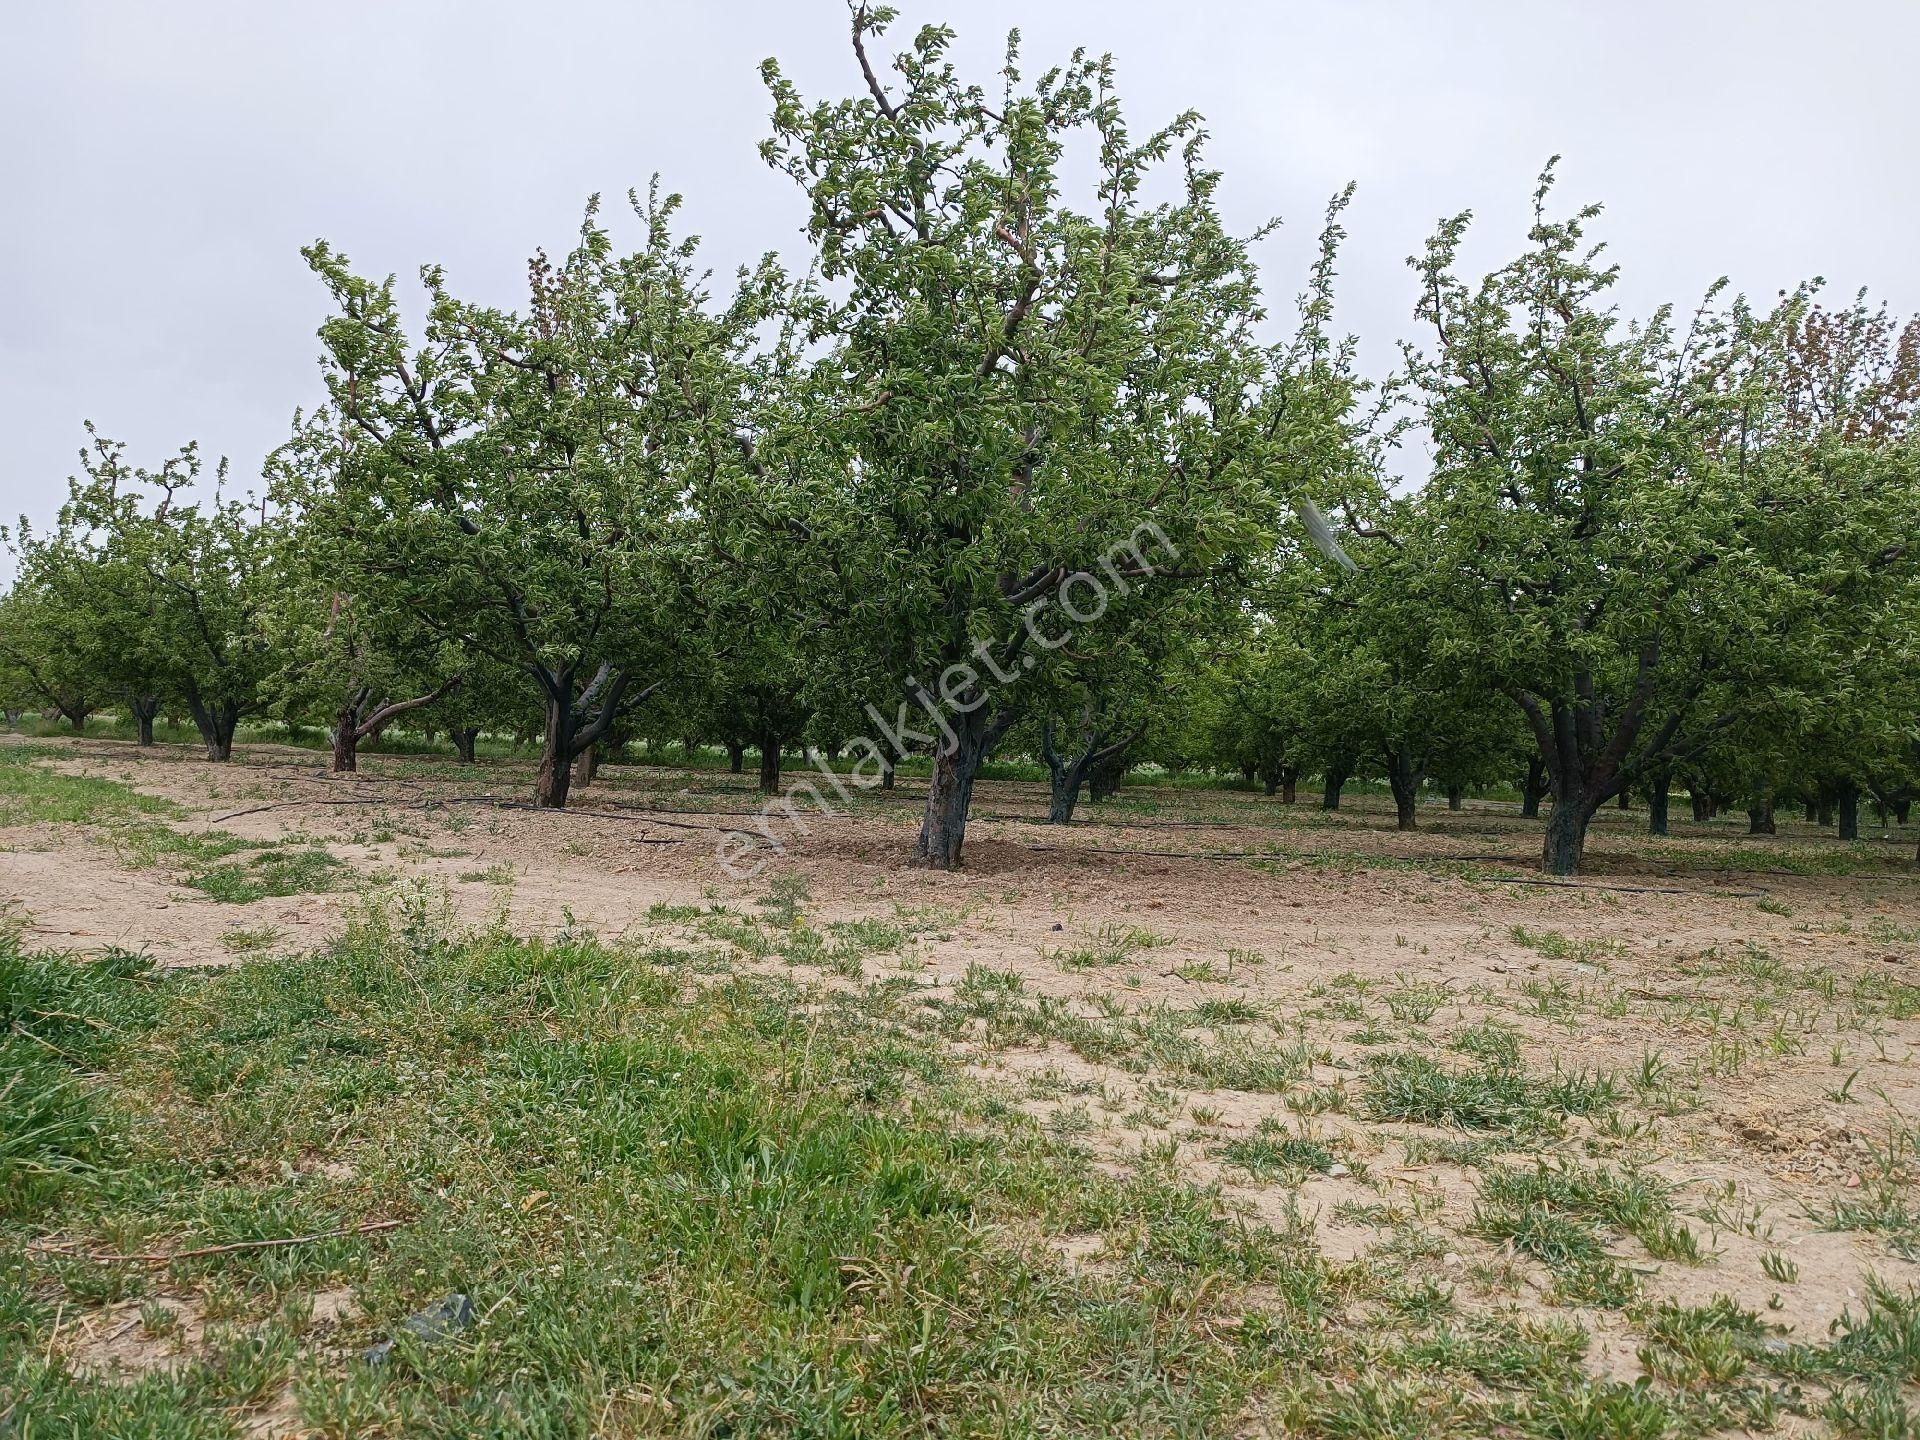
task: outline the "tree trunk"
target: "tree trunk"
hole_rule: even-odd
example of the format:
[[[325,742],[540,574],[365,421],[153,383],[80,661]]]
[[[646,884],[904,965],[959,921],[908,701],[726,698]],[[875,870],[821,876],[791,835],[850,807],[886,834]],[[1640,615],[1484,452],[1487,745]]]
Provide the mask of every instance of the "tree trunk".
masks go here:
[[[1329,760],[1323,779],[1323,795],[1321,806],[1324,810],[1335,811],[1339,809],[1344,785],[1350,777],[1354,766],[1354,756],[1336,756]]]
[[[90,711],[86,709],[63,710],[64,715],[68,720],[75,734],[84,734],[85,723]]]
[[[1133,742],[1138,733],[1108,744],[1108,734],[1093,726],[1091,716],[1085,717],[1077,732],[1078,752],[1064,757],[1056,747],[1054,718],[1049,714],[1043,726],[1041,740],[1042,756],[1049,768],[1050,786],[1048,824],[1070,824],[1083,785],[1090,776],[1097,776]]]
[[[973,785],[981,765],[1011,717],[989,722],[983,705],[968,713],[951,715],[952,736],[936,744],[923,821],[915,852],[915,864],[948,870],[959,869]]]
[[[1617,808],[1622,811],[1630,810],[1630,793],[1628,789],[1622,788],[1617,798]]]
[[[1281,768],[1281,795],[1282,803],[1289,805],[1297,803],[1298,767],[1289,765]]]
[[[1778,833],[1774,816],[1774,799],[1770,793],[1754,796],[1750,801],[1747,811],[1749,818],[1749,835],[1772,835]]]
[[[1701,790],[1690,790],[1690,796],[1692,819],[1696,824],[1705,824],[1711,820],[1711,804],[1709,796]]]
[[[154,746],[154,723],[160,708],[160,699],[155,696],[136,696],[129,699],[130,710],[136,725],[136,743],[142,747]]]
[[[1244,782],[1249,785],[1253,784],[1257,778],[1258,768],[1254,763],[1246,763],[1241,765],[1241,772]]]
[[[4,711],[6,724],[9,731],[17,731],[19,727],[22,711],[9,708]]]
[[[1447,800],[1449,810],[1453,812],[1461,811],[1463,807],[1464,791],[1462,786],[1456,784],[1447,786]]]
[[[1889,807],[1895,822],[1901,826],[1908,825],[1911,808],[1911,801],[1907,799],[1901,799],[1890,802]]]
[[[1113,755],[1092,765],[1089,770],[1087,782],[1089,797],[1096,802],[1102,802],[1112,798],[1120,789],[1127,766],[1122,755]]]
[[[358,706],[343,706],[337,711],[332,740],[332,769],[334,773],[357,773],[357,753],[360,717]]]
[[[1807,796],[1804,803],[1804,819],[1809,824],[1817,823],[1818,815],[1818,803],[1816,798],[1812,796]]]
[[[535,804],[543,808],[562,808],[566,806],[572,779],[572,743],[576,727],[570,696],[556,697],[550,692],[546,707],[546,721],[541,755],[536,775]]]
[[[1859,788],[1850,778],[1838,788],[1837,801],[1838,823],[1838,838],[1843,841],[1857,841],[1859,837]]]
[[[1648,834],[1658,836],[1669,835],[1669,809],[1672,772],[1663,769],[1655,771],[1649,780],[1646,791],[1648,802]]]
[[[725,745],[729,761],[729,772],[735,774],[743,774],[745,745],[739,743],[729,742]]]
[[[189,710],[206,747],[208,760],[216,762],[230,761],[234,732],[237,727],[238,707],[230,702],[218,702],[210,706],[202,702],[197,687],[190,686],[188,693]]]
[[[1280,772],[1276,769],[1268,768],[1262,772],[1263,791],[1266,796],[1271,797],[1278,793],[1281,782]]]
[[[457,727],[450,730],[450,737],[454,745],[459,762],[468,765],[477,764],[476,754],[479,731],[478,727]]]
[[[1527,771],[1522,784],[1521,814],[1523,818],[1538,818],[1541,801],[1547,790],[1548,773],[1544,760],[1537,754],[1529,758]]]
[[[763,736],[758,747],[760,756],[758,787],[762,794],[771,796],[779,793],[783,758],[781,744],[777,737]]]
[[[1067,762],[1056,757],[1050,761],[1050,787],[1048,823],[1058,825],[1070,824],[1079,799],[1087,768],[1085,758]]]
[[[1403,745],[1385,754],[1387,774],[1396,806],[1397,828],[1402,831],[1413,831],[1417,826],[1416,801],[1425,771],[1415,769],[1410,748]]]
[[[595,743],[589,745],[580,751],[574,762],[572,785],[579,788],[585,788],[591,784],[597,775],[599,745]]]
[[[1547,820],[1543,849],[1543,868],[1550,874],[1563,877],[1577,874],[1582,861],[1587,828],[1600,802],[1569,801],[1556,798]]]

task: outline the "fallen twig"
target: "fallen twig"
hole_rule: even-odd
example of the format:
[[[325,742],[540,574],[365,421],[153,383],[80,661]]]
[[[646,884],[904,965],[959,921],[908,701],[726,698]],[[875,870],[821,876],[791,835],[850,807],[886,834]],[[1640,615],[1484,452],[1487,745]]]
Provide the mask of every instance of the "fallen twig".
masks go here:
[[[30,1244],[28,1249],[88,1259],[103,1264],[129,1263],[168,1264],[176,1261],[242,1251],[298,1246],[328,1239],[379,1232],[396,1228],[407,1222],[400,1219],[383,1219],[346,1227],[299,1236],[242,1241],[170,1252],[106,1253],[88,1250],[79,1245],[37,1241]]]

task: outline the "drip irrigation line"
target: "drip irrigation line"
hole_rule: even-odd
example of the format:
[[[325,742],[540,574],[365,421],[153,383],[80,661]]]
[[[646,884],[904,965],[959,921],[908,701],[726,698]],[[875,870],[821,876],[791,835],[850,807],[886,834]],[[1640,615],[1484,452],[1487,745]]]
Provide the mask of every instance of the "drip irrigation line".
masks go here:
[[[1354,855],[1324,852],[1195,851],[1139,850],[1123,848],[1030,845],[1023,848],[1035,852],[1086,855],[1103,855],[1190,859],[1213,861],[1251,860],[1274,861],[1332,859],[1365,859]],[[1543,877],[1480,875],[1468,883],[1504,883],[1636,893],[1672,894],[1705,898],[1751,898],[1764,896],[1771,892],[1760,888],[1739,891],[1705,890],[1677,887],[1640,886],[1566,880]],[[1449,860],[1462,857],[1435,857]]]
[[[1509,876],[1488,875],[1476,877],[1479,882],[1500,883],[1632,893],[1683,895],[1704,898],[1762,898],[1772,892],[1762,888],[1739,890],[1703,890],[1683,887],[1643,886],[1569,880],[1550,877]]]

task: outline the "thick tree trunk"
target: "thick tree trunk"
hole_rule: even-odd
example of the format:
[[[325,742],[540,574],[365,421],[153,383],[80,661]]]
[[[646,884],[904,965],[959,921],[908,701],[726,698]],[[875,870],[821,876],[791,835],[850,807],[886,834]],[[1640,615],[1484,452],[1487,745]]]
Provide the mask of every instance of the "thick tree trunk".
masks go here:
[[[1298,766],[1284,766],[1281,771],[1281,799],[1284,804],[1291,805],[1297,803]]]
[[[1654,772],[1648,782],[1646,789],[1648,804],[1648,831],[1649,835],[1664,836],[1669,835],[1669,811],[1672,772],[1662,769]]]
[[[1543,848],[1543,868],[1550,874],[1563,877],[1576,874],[1582,862],[1587,828],[1600,802],[1566,801],[1557,798],[1547,818]]]
[[[1548,788],[1548,773],[1544,760],[1537,754],[1529,758],[1527,771],[1521,787],[1521,814],[1523,818],[1538,818],[1541,801]]]
[[[1844,841],[1855,841],[1859,839],[1859,788],[1851,779],[1839,786],[1837,796],[1838,838]]]
[[[1083,786],[1092,777],[1099,777],[1107,767],[1117,764],[1118,758],[1137,738],[1138,731],[1109,744],[1109,734],[1095,727],[1090,713],[1085,715],[1076,733],[1078,751],[1063,756],[1055,745],[1055,720],[1050,714],[1042,728],[1041,755],[1050,769],[1049,824],[1069,824]]]
[[[477,763],[476,753],[478,737],[480,733],[478,727],[457,727],[450,730],[450,736],[460,763],[472,765]]]
[[[1622,811],[1631,809],[1630,800],[1630,792],[1624,787],[1620,792],[1617,798],[1617,808]]]
[[[160,699],[156,696],[134,696],[129,699],[129,708],[136,727],[136,743],[142,747],[151,747],[154,743],[154,724],[160,708]]]
[[[1415,768],[1410,749],[1404,745],[1386,753],[1385,759],[1388,778],[1396,807],[1397,828],[1402,831],[1413,831],[1417,825],[1417,799],[1424,772]]]
[[[1749,827],[1748,834],[1753,835],[1772,835],[1778,833],[1774,816],[1774,800],[1771,794],[1753,796],[1748,806]]]
[[[76,734],[84,734],[86,720],[91,712],[85,709],[69,709],[62,712]]]
[[[608,738],[627,691],[628,676],[603,661],[590,682],[576,696],[573,669],[554,672],[535,670],[547,695],[542,753],[536,773],[535,804],[543,808],[565,808],[570,791],[575,761],[589,746],[610,742]],[[643,698],[655,687],[650,687],[635,698]]]
[[[1701,824],[1709,823],[1711,817],[1711,799],[1702,791],[1690,790],[1691,817],[1694,823]]]
[[[1088,769],[1087,786],[1089,798],[1096,802],[1103,802],[1115,796],[1121,787],[1127,767],[1123,756],[1116,754],[1095,763]]]
[[[9,731],[18,731],[21,717],[23,712],[17,709],[6,709],[4,713],[7,727]]]
[[[573,737],[577,726],[569,698],[556,699],[550,694],[546,706],[546,720],[541,755],[536,774],[535,804],[543,808],[565,808],[572,778]]]
[[[1078,802],[1086,772],[1085,760],[1067,761],[1056,759],[1050,762],[1050,787],[1048,824],[1065,825],[1070,823]]]
[[[729,762],[729,772],[735,774],[743,774],[744,764],[744,755],[745,745],[728,741],[726,746]]]
[[[1904,798],[1890,802],[1889,807],[1896,823],[1901,826],[1908,825],[1912,801]]]
[[[332,769],[334,773],[357,773],[357,754],[360,718],[358,706],[343,706],[337,711],[332,740]]]
[[[783,759],[781,743],[776,737],[763,736],[758,747],[760,756],[758,787],[761,793],[770,796],[779,794]]]
[[[1323,795],[1321,806],[1324,810],[1335,811],[1339,809],[1344,785],[1350,777],[1354,766],[1354,756],[1336,756],[1329,760],[1323,779]]]
[[[578,788],[584,788],[590,785],[597,775],[599,748],[598,743],[589,745],[580,751],[574,762],[572,785]]]
[[[1815,823],[1822,827],[1832,827],[1835,823],[1835,814],[1832,796],[1822,795],[1816,808]]]
[[[1246,763],[1241,766],[1241,772],[1244,782],[1250,785],[1255,782],[1258,772],[1258,767],[1252,763]]]
[[[1804,802],[1804,818],[1807,823],[1812,824],[1817,823],[1818,815],[1818,803],[1816,797],[1808,796]]]
[[[1463,807],[1464,791],[1462,786],[1456,784],[1447,786],[1447,800],[1449,810],[1455,812],[1461,811]]]
[[[951,715],[952,736],[936,744],[922,827],[915,850],[915,864],[950,870],[959,868],[974,781],[992,746],[1005,728],[1006,720],[989,722],[983,705],[970,713]]]
[[[230,702],[218,702],[210,706],[203,703],[196,688],[190,688],[188,694],[189,709],[206,748],[208,760],[216,762],[230,761],[234,732],[237,727],[238,707]]]
[[[1281,783],[1281,775],[1277,769],[1268,769],[1263,772],[1263,793],[1270,798],[1278,793]]]

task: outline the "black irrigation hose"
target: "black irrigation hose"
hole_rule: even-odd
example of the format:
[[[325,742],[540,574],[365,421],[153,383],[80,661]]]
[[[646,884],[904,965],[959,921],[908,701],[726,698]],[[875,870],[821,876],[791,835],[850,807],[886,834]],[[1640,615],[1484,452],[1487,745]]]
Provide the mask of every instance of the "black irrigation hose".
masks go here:
[[[1117,855],[1153,858],[1174,858],[1213,861],[1248,860],[1281,861],[1293,859],[1364,858],[1323,852],[1259,852],[1255,851],[1205,852],[1125,849],[1121,848],[1030,845],[1023,848],[1036,852],[1084,855]],[[1703,898],[1754,898],[1770,894],[1764,889],[1737,891],[1708,891],[1676,887],[1634,886],[1521,876],[1480,875],[1466,883],[1503,883],[1635,893],[1673,894]],[[1481,857],[1503,859],[1515,864],[1509,857]],[[1463,857],[1434,857],[1438,859],[1454,859]]]
[[[1628,893],[1681,895],[1702,898],[1762,898],[1772,892],[1762,888],[1743,890],[1702,890],[1679,887],[1641,886],[1577,881],[1545,877],[1483,875],[1475,878],[1475,883],[1503,883],[1562,888],[1573,888]]]

